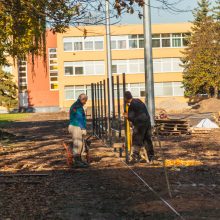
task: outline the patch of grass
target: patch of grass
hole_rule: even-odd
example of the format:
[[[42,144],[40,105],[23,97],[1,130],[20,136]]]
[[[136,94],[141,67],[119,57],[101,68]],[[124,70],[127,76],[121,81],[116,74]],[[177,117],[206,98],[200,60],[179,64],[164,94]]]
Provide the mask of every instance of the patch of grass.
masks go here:
[[[8,123],[21,120],[26,118],[30,116],[31,113],[11,113],[9,114],[0,114],[0,126],[2,126]]]

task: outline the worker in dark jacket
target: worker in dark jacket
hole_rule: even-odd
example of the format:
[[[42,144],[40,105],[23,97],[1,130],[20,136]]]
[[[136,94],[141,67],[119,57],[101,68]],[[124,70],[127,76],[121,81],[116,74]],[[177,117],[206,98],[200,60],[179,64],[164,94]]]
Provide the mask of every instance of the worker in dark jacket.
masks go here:
[[[126,92],[125,93],[125,100],[128,105],[129,105],[127,114],[126,112],[125,114],[125,118],[126,116],[130,123],[131,122],[133,126],[132,145],[133,151],[131,163],[135,163],[139,162],[141,158],[140,155],[140,151],[142,147],[145,147],[148,157],[149,161],[153,161],[154,154],[153,145],[151,137],[152,136],[151,131],[151,127],[150,116],[147,109],[145,104],[139,99],[134,99],[129,91]]]

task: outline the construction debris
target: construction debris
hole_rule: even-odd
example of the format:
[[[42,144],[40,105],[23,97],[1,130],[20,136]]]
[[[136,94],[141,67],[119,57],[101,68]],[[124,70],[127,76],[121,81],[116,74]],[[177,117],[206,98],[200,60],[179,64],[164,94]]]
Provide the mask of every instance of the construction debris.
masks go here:
[[[190,130],[188,121],[184,120],[176,119],[156,119],[156,123],[158,130],[158,134],[164,136],[176,135],[175,136],[190,134]]]

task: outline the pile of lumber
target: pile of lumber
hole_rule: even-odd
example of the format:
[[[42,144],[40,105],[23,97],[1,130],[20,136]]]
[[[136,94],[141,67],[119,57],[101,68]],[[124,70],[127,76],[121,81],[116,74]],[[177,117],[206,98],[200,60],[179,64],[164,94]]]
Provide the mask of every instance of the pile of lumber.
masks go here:
[[[158,129],[158,134],[164,136],[176,135],[176,136],[180,135],[184,135],[189,134],[191,133],[188,121],[179,119],[156,119],[156,125]]]

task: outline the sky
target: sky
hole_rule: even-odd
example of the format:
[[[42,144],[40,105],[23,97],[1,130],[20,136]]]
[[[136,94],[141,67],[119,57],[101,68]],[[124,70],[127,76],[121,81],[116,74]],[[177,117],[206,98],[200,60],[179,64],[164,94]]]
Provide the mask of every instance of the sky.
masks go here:
[[[197,0],[167,0],[170,2],[176,2],[180,2],[174,6],[180,10],[184,10],[186,12],[169,12],[169,11],[156,8],[153,8],[154,7],[161,7],[162,3],[158,3],[158,0],[151,0],[151,3],[153,6],[151,10],[152,23],[169,23],[186,22],[193,21],[192,10],[197,7]],[[126,24],[130,24],[143,23],[141,22],[143,21],[138,18],[138,13],[130,15],[129,14],[125,14],[123,15],[120,23]]]

